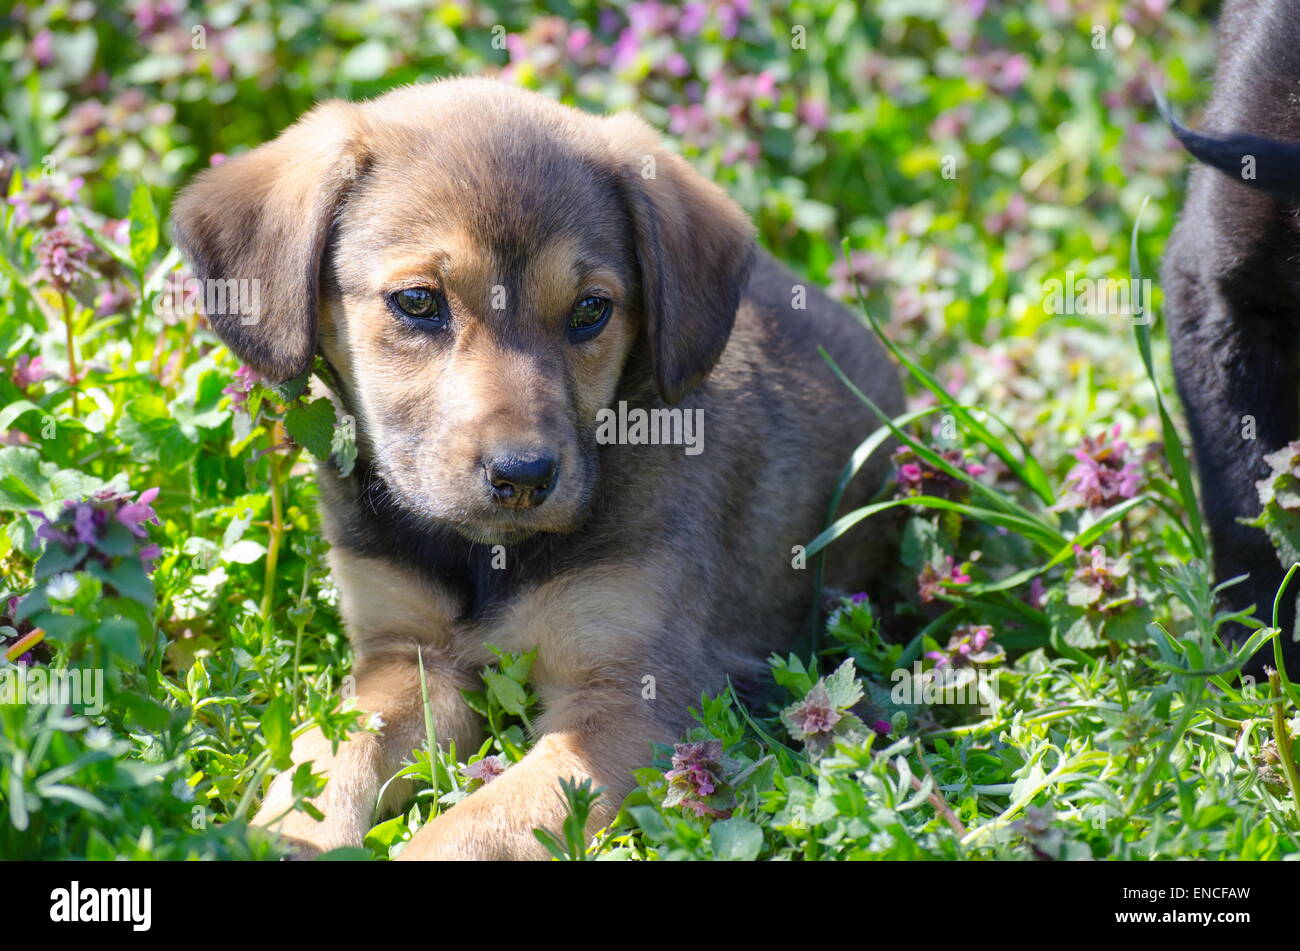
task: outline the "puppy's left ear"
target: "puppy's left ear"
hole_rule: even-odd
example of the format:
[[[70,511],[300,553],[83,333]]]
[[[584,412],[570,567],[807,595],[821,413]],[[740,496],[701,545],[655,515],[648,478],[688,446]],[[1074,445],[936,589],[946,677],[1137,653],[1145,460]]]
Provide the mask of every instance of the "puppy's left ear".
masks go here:
[[[635,228],[646,330],[657,387],[665,402],[676,403],[707,376],[725,349],[755,256],[754,228],[746,213],[719,187],[696,173],[685,160],[665,149],[659,136],[644,121],[624,112],[603,120],[619,165],[621,179]]]
[[[359,107],[341,101],[325,102],[269,143],[203,172],[180,193],[171,210],[173,237],[205,289],[204,300],[214,306],[205,314],[215,333],[249,366],[274,383],[293,378],[309,368],[315,352],[322,259],[335,213],[365,167]],[[256,313],[240,312],[249,295],[229,292],[232,285],[223,282],[224,294],[207,294],[208,283],[233,281],[252,281]]]

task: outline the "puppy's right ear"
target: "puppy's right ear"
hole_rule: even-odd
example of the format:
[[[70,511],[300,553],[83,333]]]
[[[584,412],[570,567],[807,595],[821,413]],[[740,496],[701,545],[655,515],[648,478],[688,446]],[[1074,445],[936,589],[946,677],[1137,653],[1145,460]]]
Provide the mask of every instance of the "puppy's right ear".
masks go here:
[[[172,208],[172,236],[204,287],[204,301],[215,306],[206,315],[216,334],[250,367],[274,383],[290,379],[309,369],[316,347],[321,262],[335,213],[365,167],[359,106],[333,100],[319,106],[272,141],[204,172],[181,192]],[[209,293],[213,281],[255,281],[251,291],[232,292],[241,285],[222,284],[222,293]],[[255,313],[239,312],[249,299],[257,301]]]

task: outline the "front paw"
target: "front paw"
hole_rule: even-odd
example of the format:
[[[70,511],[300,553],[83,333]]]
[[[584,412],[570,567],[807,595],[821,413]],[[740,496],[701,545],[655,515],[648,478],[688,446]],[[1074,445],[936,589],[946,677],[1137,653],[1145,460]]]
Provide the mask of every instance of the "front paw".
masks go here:
[[[325,852],[340,848],[357,848],[363,846],[364,830],[354,822],[344,821],[341,815],[328,813],[319,821],[302,811],[294,810],[280,816],[270,814],[264,809],[253,821],[253,825],[261,827],[277,838],[279,843],[288,853],[285,858],[291,860],[310,860]]]
[[[280,834],[276,836],[276,844],[286,853],[280,857],[282,861],[311,861],[327,850],[313,842],[287,835]]]
[[[545,860],[549,855],[530,830],[514,828],[486,802],[477,802],[471,797],[421,828],[395,858],[400,861],[458,861]]]

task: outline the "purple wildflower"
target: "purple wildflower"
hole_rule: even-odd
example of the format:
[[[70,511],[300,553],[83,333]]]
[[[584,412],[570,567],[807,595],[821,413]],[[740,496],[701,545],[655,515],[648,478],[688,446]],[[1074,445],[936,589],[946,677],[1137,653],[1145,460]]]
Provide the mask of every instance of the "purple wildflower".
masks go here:
[[[23,354],[17,358],[11,377],[12,382],[20,389],[24,390],[29,386],[44,379],[46,375],[43,358],[39,356],[33,357]]]
[[[48,282],[60,293],[66,293],[88,273],[88,263],[92,248],[72,226],[54,228],[46,234],[37,247],[37,255],[40,265],[37,271],[37,277]]]
[[[18,224],[28,224],[40,228],[49,227],[66,219],[67,206],[76,202],[80,190],[84,183],[84,178],[77,177],[60,186],[51,179],[43,177],[35,180],[21,192],[7,199],[15,209],[15,218]]]
[[[1130,556],[1125,554],[1115,559],[1109,559],[1099,545],[1088,552],[1076,545],[1076,570],[1067,585],[1067,603],[1073,606],[1105,613],[1123,609],[1131,605],[1141,605],[1144,601],[1139,595],[1131,577]]]
[[[892,458],[897,468],[896,479],[899,498],[924,495],[964,502],[969,495],[969,489],[966,483],[920,457],[912,447],[903,446],[895,451]],[[978,462],[966,463],[961,449],[950,449],[939,452],[941,458],[952,467],[973,477],[984,474],[986,468]]]
[[[993,639],[993,629],[987,625],[961,625],[954,630],[944,651],[930,651],[924,656],[934,661],[936,667],[965,667],[975,665],[996,663],[1005,657],[1005,651]]]
[[[140,493],[136,501],[123,504],[116,513],[117,520],[124,525],[138,538],[148,538],[147,531],[141,526],[145,523],[156,523],[158,519],[150,504],[157,498],[160,491],[159,487],[153,487]]]
[[[945,556],[945,562],[941,567],[927,562],[917,579],[919,597],[923,603],[931,603],[945,590],[945,586],[950,584],[957,585],[971,584],[972,579],[962,565],[957,564],[953,556]]]
[[[728,760],[722,755],[722,743],[718,739],[676,744],[671,761],[672,768],[664,774],[669,787],[664,802],[665,807],[676,806],[702,817],[724,818],[730,815],[730,809],[724,808],[729,800],[723,796]]]
[[[132,493],[108,489],[101,490],[84,499],[65,501],[61,511],[53,520],[39,510],[30,510],[30,514],[38,520],[37,537],[49,544],[56,545],[77,556],[76,563],[69,567],[69,571],[81,570],[91,559],[109,568],[122,551],[123,537],[113,538],[122,527],[135,539],[148,541],[148,535],[145,525],[158,523],[158,518],[151,505],[159,493],[159,488],[150,488],[133,500]],[[152,544],[138,547],[136,554],[146,571],[152,570],[152,561],[160,556],[162,550],[156,545]]]
[[[805,696],[803,700],[788,710],[789,720],[794,724],[793,738],[803,740],[816,734],[831,733],[841,718],[841,714],[833,705],[824,684],[819,681]]]
[[[1085,436],[1080,447],[1071,452],[1078,461],[1066,476],[1067,491],[1058,508],[1075,508],[1086,507],[1095,511],[1104,509],[1135,496],[1138,490],[1138,472],[1136,464],[1129,460],[1127,443],[1118,439],[1120,427],[1117,423],[1111,432],[1095,438]]]
[[[673,769],[665,775],[670,783],[688,786],[691,795],[704,796],[713,794],[717,790],[718,780],[714,772],[719,770],[722,753],[722,743],[718,740],[676,744],[672,761]]]
[[[241,366],[236,370],[233,381],[223,389],[222,393],[231,397],[233,409],[237,412],[247,412],[247,396],[252,390],[254,385],[263,381],[261,376],[247,366]]]
[[[476,782],[484,784],[490,783],[504,773],[508,765],[501,755],[490,755],[464,767],[461,771],[464,776],[472,782]]]
[[[818,680],[801,700],[783,709],[780,714],[781,721],[791,738],[802,742],[810,758],[815,760],[826,754],[837,741],[859,742],[869,735],[867,726],[851,711],[863,698],[863,688],[856,678],[854,663],[849,658],[831,674]]]

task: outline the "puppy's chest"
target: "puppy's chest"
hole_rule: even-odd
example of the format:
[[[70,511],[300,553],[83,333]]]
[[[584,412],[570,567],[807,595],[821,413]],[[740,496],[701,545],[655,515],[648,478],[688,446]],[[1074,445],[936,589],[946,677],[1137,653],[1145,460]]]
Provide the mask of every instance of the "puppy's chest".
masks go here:
[[[455,661],[472,667],[496,662],[487,645],[515,653],[537,650],[534,679],[563,683],[579,677],[585,670],[618,660],[626,641],[603,634],[620,626],[613,616],[628,607],[617,603],[593,606],[591,589],[584,580],[565,574],[540,574],[521,564],[510,565],[510,552],[460,566],[464,570],[440,575],[431,570],[421,571],[388,558],[335,547],[329,557],[349,635],[357,655],[406,650],[414,644],[440,651]]]

